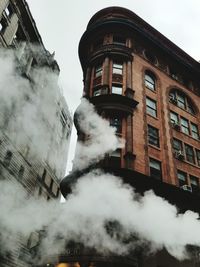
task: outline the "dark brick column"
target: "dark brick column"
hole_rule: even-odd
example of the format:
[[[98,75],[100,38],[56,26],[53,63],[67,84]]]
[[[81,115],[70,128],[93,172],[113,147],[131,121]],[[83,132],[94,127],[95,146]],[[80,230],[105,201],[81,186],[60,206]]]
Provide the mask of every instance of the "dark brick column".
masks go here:
[[[84,83],[84,91],[85,95],[89,96],[90,91],[89,93],[90,86],[91,74],[91,69],[92,68],[88,67],[86,73],[86,75]]]

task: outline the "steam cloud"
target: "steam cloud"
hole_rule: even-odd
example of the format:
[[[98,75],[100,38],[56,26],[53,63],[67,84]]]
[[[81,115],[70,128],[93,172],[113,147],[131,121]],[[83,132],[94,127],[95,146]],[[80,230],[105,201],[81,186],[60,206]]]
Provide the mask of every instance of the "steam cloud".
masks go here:
[[[74,170],[79,170],[83,169],[87,167],[91,164],[95,163],[102,159],[106,154],[112,152],[118,148],[124,147],[124,140],[117,137],[115,133],[116,129],[110,126],[109,122],[98,115],[95,111],[93,105],[89,103],[86,99],[83,98],[79,107],[76,112],[77,122],[80,128],[80,131],[86,135],[86,140],[77,142],[76,155],[74,161]]]
[[[59,164],[64,161],[60,160],[61,149],[59,132],[62,132],[62,126],[60,122],[60,116],[58,108],[58,104],[61,100],[61,95],[57,84],[58,76],[48,68],[44,67],[37,68],[35,67],[30,70],[32,82],[18,73],[20,72],[24,73],[27,66],[27,60],[30,56],[30,51],[23,50],[23,57],[19,51],[6,50],[0,49],[0,66],[1,70],[0,81],[0,128],[2,133],[6,134],[19,149],[30,162],[34,161],[36,159],[40,161],[48,158],[50,167],[58,170],[63,168]],[[32,46],[31,50],[40,55],[40,60],[43,60],[41,52],[38,47]],[[63,173],[58,172],[57,175],[62,177]],[[55,133],[55,128],[58,133]],[[18,62],[20,62],[20,67]],[[56,136],[58,137],[56,141]]]
[[[122,179],[96,171],[82,177],[73,188],[73,192],[68,197],[66,202],[62,205],[56,202],[51,202],[47,203],[41,200],[32,199],[28,199],[21,189],[16,185],[1,182],[1,189],[0,204],[1,208],[0,219],[1,234],[1,242],[7,249],[11,249],[16,245],[13,241],[19,233],[24,236],[28,236],[31,232],[40,230],[47,225],[47,237],[43,239],[42,254],[44,255],[58,253],[64,250],[64,240],[78,240],[102,253],[113,253],[123,255],[135,249],[136,247],[148,244],[150,252],[154,252],[163,248],[167,249],[169,253],[179,259],[183,259],[187,257],[185,247],[187,244],[200,245],[200,225],[197,214],[189,211],[184,214],[179,214],[176,208],[161,198],[155,195],[152,191],[146,192],[143,197],[137,195],[130,186],[123,184]],[[109,222],[113,222],[116,227],[111,233],[106,226]],[[62,236],[62,239],[58,239],[57,236]]]
[[[66,240],[77,240],[84,243],[88,247],[94,248],[99,252],[123,255],[139,246],[148,245],[150,251],[154,252],[163,248],[167,249],[169,253],[179,259],[188,257],[184,247],[188,244],[200,246],[200,224],[197,213],[189,211],[183,214],[178,214],[176,207],[170,204],[165,200],[157,196],[151,191],[146,192],[143,197],[136,194],[130,186],[122,182],[121,178],[102,173],[99,169],[82,177],[74,186],[66,202],[62,204],[52,201],[48,202],[28,196],[22,187],[16,182],[0,181],[0,243],[1,251],[10,251],[14,250],[19,235],[27,240],[32,232],[46,228],[47,233],[41,244],[42,255],[58,253],[64,250]],[[23,131],[11,131],[14,123],[8,119],[15,115],[17,129],[22,129],[31,135],[32,142],[40,149],[40,137],[35,128],[31,126],[27,116],[31,115],[34,122],[38,115],[37,108],[41,104],[34,92],[27,96],[27,82],[22,78],[16,78],[12,59],[5,64],[5,53],[0,62],[5,65],[1,76],[0,87],[2,96],[0,106],[2,110],[1,127],[14,135],[19,143],[23,146]],[[78,111],[80,127],[91,138],[84,144],[78,144],[78,152],[74,167],[78,169],[84,168],[102,158],[104,154],[124,145],[115,135],[115,130],[105,121],[96,114],[92,105],[83,99]],[[50,99],[46,99],[47,111],[44,107],[43,112],[55,112],[47,109],[52,100],[53,92]],[[36,79],[42,79],[43,73],[36,72]],[[49,81],[54,82],[54,78],[48,75],[44,77]],[[37,127],[43,127],[42,117]],[[52,82],[47,82],[49,88]],[[27,104],[27,97],[31,99]],[[36,137],[32,136],[33,132]]]

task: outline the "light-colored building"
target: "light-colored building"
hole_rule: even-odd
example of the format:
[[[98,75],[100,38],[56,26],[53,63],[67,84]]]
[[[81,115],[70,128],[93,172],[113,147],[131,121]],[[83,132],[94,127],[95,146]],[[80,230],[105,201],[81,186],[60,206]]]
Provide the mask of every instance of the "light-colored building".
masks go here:
[[[0,0],[0,64],[5,66],[5,73],[1,71],[1,86],[0,90],[2,96],[0,102],[0,166],[1,180],[17,181],[29,195],[34,195],[47,199],[60,199],[59,181],[64,177],[72,125],[72,119],[65,100],[58,85],[59,66],[54,58],[54,54],[50,54],[45,48],[37,28],[26,1],[22,0]],[[16,246],[15,254],[4,257],[1,261],[0,266],[16,266],[14,259],[19,253],[20,246]],[[8,77],[7,82],[4,77]]]

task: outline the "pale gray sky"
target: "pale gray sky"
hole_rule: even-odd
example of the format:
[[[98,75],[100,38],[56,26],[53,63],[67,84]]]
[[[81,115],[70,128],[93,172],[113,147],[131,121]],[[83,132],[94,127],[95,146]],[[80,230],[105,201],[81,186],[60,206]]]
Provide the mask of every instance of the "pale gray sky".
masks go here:
[[[66,100],[70,110],[74,112],[79,103],[83,87],[82,80],[82,73],[78,57],[78,44],[81,37],[86,28],[89,19],[98,11],[103,8],[110,6],[121,6],[130,9],[163,34],[198,61],[200,58],[200,34],[199,30],[200,20],[200,1],[198,0],[126,0],[102,0],[98,1],[90,0],[27,0],[31,11],[46,48],[51,52],[55,51],[55,57],[61,69],[60,80]],[[71,147],[70,151],[68,169],[71,169],[71,162],[75,145],[76,134],[74,130],[73,134]]]

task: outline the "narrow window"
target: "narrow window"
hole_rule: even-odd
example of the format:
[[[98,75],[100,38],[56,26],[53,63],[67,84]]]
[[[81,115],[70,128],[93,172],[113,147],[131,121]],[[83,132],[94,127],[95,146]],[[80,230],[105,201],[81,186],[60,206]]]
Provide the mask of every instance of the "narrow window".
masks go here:
[[[170,112],[170,120],[172,124],[179,124],[179,121],[178,114],[174,113],[175,112]]]
[[[181,92],[178,90],[172,90],[169,94],[169,101],[174,104],[178,105],[179,108],[180,106],[180,108],[185,110],[190,113],[190,114],[195,115],[195,111],[194,106],[192,103],[191,99],[186,95],[182,92]]]
[[[44,169],[42,176],[42,180],[45,180],[46,174],[46,169]]]
[[[144,82],[146,87],[151,90],[154,91],[155,91],[156,87],[155,89],[155,79],[153,75],[147,72],[145,74]]]
[[[186,134],[189,135],[190,131],[189,133],[189,124],[188,120],[182,117],[180,121],[181,121],[181,131]]]
[[[193,147],[192,147],[189,145],[185,144],[185,148],[186,160],[189,161],[189,162],[194,164],[195,162],[194,152]]]
[[[178,94],[177,97],[177,103],[180,108],[186,109],[186,100],[184,96],[180,94]]]
[[[198,126],[195,124],[191,122],[191,134],[193,138],[198,140],[199,139]]]
[[[5,18],[3,16],[2,19],[0,21],[0,33],[4,33],[5,30],[7,26],[7,22]]]
[[[8,167],[10,164],[12,156],[12,152],[11,151],[7,151],[6,156],[5,154],[4,162],[3,162],[6,167]]]
[[[159,133],[158,129],[155,128],[150,125],[148,125],[148,143],[157,147],[159,147]]]
[[[196,177],[192,175],[190,175],[190,184],[192,188],[192,192],[197,193],[199,193],[200,192],[199,187],[199,181],[198,177]]]
[[[179,185],[180,187],[186,185],[187,185],[187,174],[185,172],[178,170],[177,173]]]
[[[122,95],[122,86],[118,85],[112,85],[112,94],[117,94]]]
[[[150,168],[150,176],[157,179],[161,180],[162,179],[162,175],[161,164],[160,162],[152,158],[151,157],[149,162]]]
[[[173,149],[173,153],[175,158],[182,161],[183,159],[184,161],[185,156],[183,150],[182,142],[179,140],[174,138],[173,141],[172,145]]]
[[[157,113],[156,102],[153,100],[147,97],[146,99],[146,103],[147,113],[148,114],[154,117],[157,117]]]
[[[21,179],[22,178],[24,174],[24,170],[25,170],[23,166],[21,165],[19,170],[18,177]]]
[[[121,63],[117,63],[115,61],[113,64],[113,74],[117,74],[122,75],[123,71],[123,65]]]
[[[96,78],[102,76],[102,65],[99,65],[95,67],[95,76]]]
[[[11,17],[13,13],[13,11],[11,5],[10,4],[6,7],[5,12],[7,16],[7,17]]]
[[[198,166],[200,166],[200,150],[196,149],[196,157]]]

